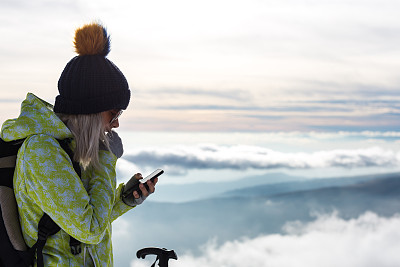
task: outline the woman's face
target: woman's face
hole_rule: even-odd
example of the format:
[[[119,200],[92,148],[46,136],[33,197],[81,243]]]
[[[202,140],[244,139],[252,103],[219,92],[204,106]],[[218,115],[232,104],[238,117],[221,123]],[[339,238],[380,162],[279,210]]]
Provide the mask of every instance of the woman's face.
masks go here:
[[[109,132],[114,128],[118,128],[119,126],[119,119],[118,121],[119,116],[122,112],[122,111],[117,109],[113,109],[111,110],[105,111],[101,113],[103,125],[107,132]]]

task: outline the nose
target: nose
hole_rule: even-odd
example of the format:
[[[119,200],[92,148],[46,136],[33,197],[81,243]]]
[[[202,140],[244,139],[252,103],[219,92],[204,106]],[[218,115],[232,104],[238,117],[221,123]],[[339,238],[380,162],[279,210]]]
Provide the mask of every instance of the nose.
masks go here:
[[[118,128],[119,126],[119,119],[117,119],[110,124],[111,128]]]

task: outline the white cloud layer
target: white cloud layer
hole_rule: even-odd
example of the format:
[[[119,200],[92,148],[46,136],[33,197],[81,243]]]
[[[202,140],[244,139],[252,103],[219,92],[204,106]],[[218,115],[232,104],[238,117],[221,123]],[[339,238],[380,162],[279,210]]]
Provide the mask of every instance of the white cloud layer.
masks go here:
[[[125,159],[139,165],[156,166],[167,166],[179,167],[187,169],[264,169],[275,169],[279,168],[290,169],[306,169],[335,167],[348,168],[379,167],[395,167],[400,165],[400,156],[399,152],[384,149],[377,147],[349,150],[344,149],[320,151],[308,153],[288,153],[276,151],[264,147],[239,145],[233,146],[222,146],[211,144],[206,145],[188,146],[178,146],[166,148],[144,148],[133,153],[128,154],[124,156]]]
[[[369,212],[355,219],[347,220],[339,218],[336,214],[320,216],[313,222],[305,224],[293,222],[285,225],[286,235],[278,235],[280,234],[261,236],[257,238],[232,241],[219,246],[212,242],[206,245],[200,256],[186,255],[178,255],[178,261],[170,260],[169,266],[174,267],[184,266],[189,267],[205,266],[210,267],[222,267],[226,266],[233,267],[258,267],[262,266],[269,267],[300,267],[304,266],[311,267],[335,267],[339,266],[348,267],[395,267],[400,263],[400,242],[400,215],[396,215],[390,218],[384,218]],[[139,267],[150,266],[149,262],[135,259],[131,262],[131,266]]]

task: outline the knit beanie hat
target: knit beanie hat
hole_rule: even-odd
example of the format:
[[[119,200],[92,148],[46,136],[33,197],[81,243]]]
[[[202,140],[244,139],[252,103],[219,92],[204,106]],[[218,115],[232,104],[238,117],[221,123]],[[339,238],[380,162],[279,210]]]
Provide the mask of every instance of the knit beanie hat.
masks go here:
[[[113,109],[126,109],[129,103],[130,97],[130,90],[126,79],[121,71],[109,60],[106,57],[110,51],[110,38],[102,25],[95,23],[85,25],[76,30],[74,43],[77,56],[70,60],[64,69],[59,79],[58,84],[59,95],[55,99],[54,112],[68,114],[90,114],[97,113]]]

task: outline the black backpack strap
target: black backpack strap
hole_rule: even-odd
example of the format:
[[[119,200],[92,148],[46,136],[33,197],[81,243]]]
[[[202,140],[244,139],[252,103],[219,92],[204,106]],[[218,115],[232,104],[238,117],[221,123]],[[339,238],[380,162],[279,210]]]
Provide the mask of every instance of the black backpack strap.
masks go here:
[[[37,266],[39,267],[43,267],[44,265],[43,257],[43,253],[42,251],[48,237],[57,233],[60,229],[60,227],[46,214],[44,214],[40,220],[39,222],[38,229],[38,239],[36,243],[32,248],[32,249],[36,249],[37,253]]]
[[[69,245],[70,243],[71,252],[73,255],[77,255],[81,253],[81,242],[78,240],[77,240],[71,236],[70,235],[70,240]]]
[[[9,188],[13,188],[13,178],[14,174],[17,155],[18,151],[25,139],[21,139],[13,141],[5,141],[0,138],[0,178],[1,176],[0,182],[0,186],[5,186]]]

